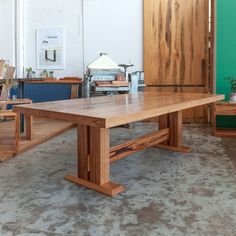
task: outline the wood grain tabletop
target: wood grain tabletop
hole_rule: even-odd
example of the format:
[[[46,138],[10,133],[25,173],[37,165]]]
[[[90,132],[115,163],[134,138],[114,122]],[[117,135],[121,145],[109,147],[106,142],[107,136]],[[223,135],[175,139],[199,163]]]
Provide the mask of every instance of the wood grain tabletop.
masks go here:
[[[144,92],[114,96],[97,97],[86,99],[76,99],[32,104],[26,105],[14,106],[14,111],[34,116],[71,121],[86,125],[95,127],[108,128],[153,117],[202,105],[209,104],[214,102],[223,100],[225,95],[223,95],[192,93],[183,93],[161,92],[151,91],[153,92]]]

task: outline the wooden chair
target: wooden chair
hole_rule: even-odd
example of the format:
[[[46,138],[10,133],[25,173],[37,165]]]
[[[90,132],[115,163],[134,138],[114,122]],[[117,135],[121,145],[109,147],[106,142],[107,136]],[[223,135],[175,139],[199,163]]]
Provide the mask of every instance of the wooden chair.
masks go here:
[[[32,101],[28,99],[19,99],[15,101],[11,100],[7,100],[7,91],[6,86],[3,85],[2,87],[0,101],[0,118],[4,118],[6,121],[6,118],[10,118],[15,120],[15,145],[14,143],[15,149],[15,153],[18,153],[19,149],[20,129],[20,115],[16,113],[15,113],[11,110],[7,110],[7,106],[10,105],[23,104],[32,103]],[[11,66],[8,66],[6,70],[5,77],[8,79],[13,79],[14,75],[15,67]],[[31,134],[29,138],[31,139]],[[31,131],[31,126],[30,129]]]
[[[8,66],[5,73],[5,78],[9,80],[13,80],[15,69],[16,68],[12,66]],[[7,92],[7,90],[6,85],[3,85],[1,90],[1,94],[0,99],[2,100],[6,100],[8,95]],[[0,110],[5,110],[7,109],[7,105],[6,104],[1,106],[0,105]]]
[[[3,79],[3,74],[5,61],[4,60],[0,60],[0,79]]]
[[[16,113],[11,110],[0,110],[0,117],[15,119],[15,132],[14,151],[16,155],[19,151],[20,132],[20,114]],[[26,130],[25,135],[26,135],[25,139],[31,141],[32,139],[32,125],[33,119],[31,116],[27,116],[25,117],[26,123]],[[9,105],[28,104],[32,103],[32,100],[28,99],[16,99],[18,100],[13,100],[1,101],[0,99],[0,105]]]
[[[0,117],[5,118],[3,119],[9,118],[13,118],[15,121],[15,151],[18,152],[18,143],[19,141],[17,137],[19,137],[18,133],[20,132],[19,127],[19,122],[18,120],[19,118],[16,113],[13,113],[12,110],[6,110],[7,108],[7,102],[5,103],[1,103],[4,105],[0,105]],[[8,79],[13,79],[15,68],[10,66],[8,68],[7,66],[5,77]],[[6,100],[7,98],[7,90],[5,85],[2,85],[1,91],[1,95],[0,100]],[[0,68],[1,74],[3,77],[3,70],[5,62],[6,61],[1,60],[0,63]]]
[[[3,87],[2,84],[0,84],[0,96],[1,98],[2,88]]]
[[[14,118],[15,122],[15,135],[14,148],[15,154],[17,154],[19,150],[19,145],[20,129],[20,115],[16,113],[12,112],[12,110],[0,110],[0,117],[7,117]]]
[[[0,80],[4,79],[3,78],[3,72],[5,61],[4,60],[0,60]],[[3,87],[1,83],[0,84],[0,94],[1,96],[2,87]]]

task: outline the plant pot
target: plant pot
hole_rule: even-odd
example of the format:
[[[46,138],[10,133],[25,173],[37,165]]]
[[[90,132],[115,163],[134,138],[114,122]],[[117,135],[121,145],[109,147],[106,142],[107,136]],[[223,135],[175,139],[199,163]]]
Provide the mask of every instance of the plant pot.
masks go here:
[[[230,100],[231,102],[235,102],[236,104],[236,93],[231,93],[230,96]]]
[[[27,72],[27,76],[25,77],[29,78],[32,78],[32,73],[31,72]]]

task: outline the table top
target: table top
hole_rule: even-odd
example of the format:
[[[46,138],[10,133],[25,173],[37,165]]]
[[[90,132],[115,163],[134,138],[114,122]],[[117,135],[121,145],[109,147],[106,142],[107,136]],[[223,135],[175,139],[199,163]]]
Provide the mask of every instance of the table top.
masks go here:
[[[21,83],[24,82],[22,83],[39,84],[79,84],[83,83],[82,79],[77,79],[73,78],[69,79],[58,79],[42,78],[16,78],[14,79]],[[4,81],[4,79],[1,79],[0,82],[1,85],[1,81]]]
[[[32,100],[28,99],[13,99],[15,100],[11,99],[7,100],[1,100],[0,98],[0,105],[10,105],[23,104],[27,104],[32,103]]]
[[[141,120],[169,113],[186,109],[211,103],[222,100],[224,99],[224,95],[214,95],[194,93],[174,93],[153,91],[151,92],[144,92],[113,96],[96,97],[87,99],[76,99],[33,104],[27,105],[14,106],[14,111],[30,115],[70,121],[90,126],[104,128],[109,128],[124,124]]]
[[[42,81],[45,79],[43,78],[15,78],[13,79],[19,82],[36,81]],[[4,77],[3,79],[0,79],[0,84],[4,81],[5,81]]]
[[[25,81],[26,83],[35,84],[80,84],[84,82],[80,79],[44,79],[42,80],[31,80]]]

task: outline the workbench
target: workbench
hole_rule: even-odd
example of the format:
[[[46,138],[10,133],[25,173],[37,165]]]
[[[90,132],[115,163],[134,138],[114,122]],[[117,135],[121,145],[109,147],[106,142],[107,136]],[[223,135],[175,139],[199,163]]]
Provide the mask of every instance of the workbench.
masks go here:
[[[190,108],[213,103],[224,99],[224,95],[214,95],[194,93],[169,93],[152,91],[154,92],[137,93],[126,95],[121,95],[109,97],[99,97],[87,99],[70,100],[50,102],[27,105],[14,106],[14,111],[29,116],[44,117],[73,122],[77,124],[78,166],[78,172],[74,175],[66,175],[65,179],[107,195],[113,196],[125,190],[122,185],[110,182],[110,162],[116,161],[149,147],[165,148],[173,151],[184,152],[190,152],[191,148],[183,146],[182,141],[182,110]],[[113,127],[154,117],[160,116],[159,131],[151,133],[114,147],[110,147],[109,136],[109,129]]]

